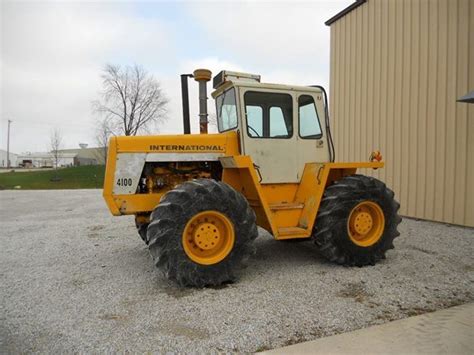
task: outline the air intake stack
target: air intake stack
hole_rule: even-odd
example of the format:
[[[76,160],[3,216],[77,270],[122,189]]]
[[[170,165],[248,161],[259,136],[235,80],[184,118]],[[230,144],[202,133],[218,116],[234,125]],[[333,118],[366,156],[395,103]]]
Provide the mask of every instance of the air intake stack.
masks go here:
[[[208,124],[207,101],[207,82],[211,80],[212,74],[211,70],[203,69],[196,69],[193,74],[194,78],[199,84],[199,108],[200,134],[208,134]]]

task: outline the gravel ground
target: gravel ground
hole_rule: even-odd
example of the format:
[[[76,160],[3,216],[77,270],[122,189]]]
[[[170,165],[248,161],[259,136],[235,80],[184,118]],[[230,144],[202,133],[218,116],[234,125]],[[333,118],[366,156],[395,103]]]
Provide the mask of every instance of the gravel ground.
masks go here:
[[[473,229],[405,219],[400,226],[401,236],[395,242],[395,249],[388,252],[387,259],[373,267],[347,268],[331,264],[319,257],[311,243],[274,242],[264,231],[257,240],[257,254],[250,262],[239,282],[224,287],[199,290],[177,288],[155,270],[148,252],[136,233],[132,217],[111,217],[97,189],[73,191],[0,191],[0,353],[33,352],[63,353],[67,352],[144,351],[199,352],[223,351],[251,352],[273,348],[348,331],[472,301],[474,297]]]

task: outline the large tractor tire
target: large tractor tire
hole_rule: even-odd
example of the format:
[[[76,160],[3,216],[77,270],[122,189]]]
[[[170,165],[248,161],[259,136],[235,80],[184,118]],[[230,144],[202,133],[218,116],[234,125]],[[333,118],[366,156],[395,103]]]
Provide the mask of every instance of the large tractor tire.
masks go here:
[[[210,179],[200,179],[183,183],[174,189],[165,194],[158,205],[151,214],[151,221],[148,227],[147,236],[149,243],[149,249],[154,259],[156,265],[169,279],[174,280],[181,286],[191,286],[196,287],[215,286],[236,280],[236,272],[242,264],[255,250],[253,243],[258,234],[255,214],[244,197],[227,184]]]
[[[147,235],[147,229],[149,224],[147,223],[143,223],[138,220],[138,218],[135,218],[135,223],[137,230],[138,233],[141,239],[147,244],[148,244]]]
[[[317,217],[312,237],[321,254],[329,260],[343,265],[358,266],[373,265],[380,260],[385,258],[386,251],[394,248],[393,241],[399,234],[397,227],[401,220],[398,214],[399,204],[394,198],[394,193],[383,182],[371,177],[360,175],[351,175],[343,178],[327,188],[323,196]]]

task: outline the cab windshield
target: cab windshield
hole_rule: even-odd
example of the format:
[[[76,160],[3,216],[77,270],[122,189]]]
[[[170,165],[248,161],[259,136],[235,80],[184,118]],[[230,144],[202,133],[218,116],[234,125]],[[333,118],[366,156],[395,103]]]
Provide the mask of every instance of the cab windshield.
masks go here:
[[[238,126],[237,113],[236,101],[235,92],[235,88],[230,88],[232,89],[227,90],[222,94],[216,98],[216,104],[217,118],[218,128],[219,132],[222,132],[234,129]]]

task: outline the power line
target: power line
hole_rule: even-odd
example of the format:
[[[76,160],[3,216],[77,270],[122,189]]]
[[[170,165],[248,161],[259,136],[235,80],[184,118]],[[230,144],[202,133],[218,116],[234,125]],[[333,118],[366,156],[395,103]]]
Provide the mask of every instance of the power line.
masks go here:
[[[8,125],[7,142],[7,169],[11,168],[10,167],[10,159],[9,155],[10,151],[9,152],[10,136],[10,126],[12,121],[9,118],[8,120]]]

